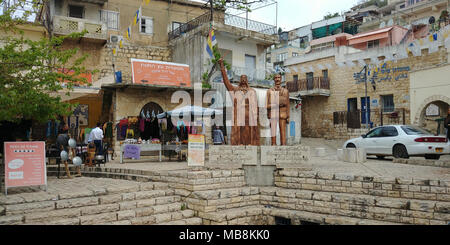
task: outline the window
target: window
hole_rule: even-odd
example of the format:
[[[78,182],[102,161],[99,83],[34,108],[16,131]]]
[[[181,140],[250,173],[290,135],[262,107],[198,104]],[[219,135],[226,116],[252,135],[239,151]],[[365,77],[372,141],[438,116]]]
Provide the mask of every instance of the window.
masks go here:
[[[379,47],[379,40],[374,40],[372,41],[368,41],[368,49],[372,48],[376,48]]]
[[[393,95],[383,95],[381,96],[382,110],[384,112],[394,112],[395,107],[393,97]]]
[[[140,22],[140,33],[149,34],[153,34],[153,18],[147,17],[141,17]]]
[[[298,80],[298,75],[294,75],[293,78],[294,82],[297,82]]]
[[[414,126],[401,126],[402,130],[408,135],[432,135],[434,134],[430,132],[422,128],[421,128]]]
[[[277,62],[281,62],[285,61],[288,57],[288,53],[286,52],[287,53],[282,53],[277,55]]]
[[[108,29],[117,30],[119,30],[119,12],[110,11],[106,10],[100,10],[100,14],[101,20],[102,22],[106,23]]]
[[[379,127],[381,128],[377,128],[369,132],[366,136],[368,138],[382,137],[382,132],[383,128]]]
[[[388,126],[390,127],[383,127],[383,137],[393,137],[398,136],[398,132],[396,128],[394,127]]]
[[[178,28],[185,23],[177,22],[172,22],[172,31],[176,30]]]
[[[267,63],[271,63],[271,58],[269,56],[266,60]]]
[[[325,79],[329,78],[328,77],[328,70],[322,70],[322,77]]]
[[[84,14],[84,6],[81,6],[69,5],[69,17],[78,18],[83,18]]]
[[[293,52],[292,55],[292,57],[296,57],[299,56],[299,53]]]

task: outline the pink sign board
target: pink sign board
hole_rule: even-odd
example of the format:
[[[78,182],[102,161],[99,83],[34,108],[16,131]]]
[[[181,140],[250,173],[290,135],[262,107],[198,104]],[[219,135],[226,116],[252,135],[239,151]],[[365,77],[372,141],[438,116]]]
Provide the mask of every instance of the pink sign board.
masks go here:
[[[4,160],[5,162],[5,187],[35,186],[40,185],[47,185],[47,181],[45,159],[45,142],[33,142],[30,141],[26,142],[4,142],[5,152]]]

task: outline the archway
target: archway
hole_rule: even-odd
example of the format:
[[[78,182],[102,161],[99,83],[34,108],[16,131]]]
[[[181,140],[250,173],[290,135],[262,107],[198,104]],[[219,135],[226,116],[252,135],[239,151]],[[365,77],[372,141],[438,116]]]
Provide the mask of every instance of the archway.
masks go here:
[[[162,108],[159,104],[152,102],[150,102],[143,106],[139,113],[139,117],[140,116],[144,115],[145,118],[149,118],[154,117],[159,114],[164,112]]]
[[[140,117],[145,119],[142,126],[144,130],[142,132],[140,136],[144,140],[157,139],[161,139],[161,134],[160,127],[158,122],[157,115],[164,112],[162,108],[159,104],[152,102],[150,102],[143,106],[139,113]]]
[[[423,127],[429,130],[434,133],[444,134],[443,124],[438,122],[443,120],[447,115],[448,109],[450,106],[450,98],[443,96],[431,96],[425,100],[420,106],[416,112],[414,123],[419,126]],[[439,124],[441,128],[438,129]]]

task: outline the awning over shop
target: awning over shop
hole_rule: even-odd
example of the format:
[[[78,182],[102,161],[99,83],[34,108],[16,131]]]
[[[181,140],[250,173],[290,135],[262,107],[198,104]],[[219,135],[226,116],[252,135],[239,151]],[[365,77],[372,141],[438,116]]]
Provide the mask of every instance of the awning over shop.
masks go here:
[[[93,83],[92,86],[84,86],[74,87],[72,92],[71,90],[69,95],[67,95],[68,89],[64,89],[53,95],[57,96],[61,96],[62,101],[68,101],[76,99],[81,97],[88,96],[98,96],[100,92],[101,88],[102,85],[113,84],[114,84],[114,77],[111,75],[98,80]]]
[[[390,37],[389,36],[389,32],[394,28],[392,27],[387,27],[389,28],[385,28],[374,31],[358,34],[349,39],[349,45],[353,45],[370,41],[382,39]]]

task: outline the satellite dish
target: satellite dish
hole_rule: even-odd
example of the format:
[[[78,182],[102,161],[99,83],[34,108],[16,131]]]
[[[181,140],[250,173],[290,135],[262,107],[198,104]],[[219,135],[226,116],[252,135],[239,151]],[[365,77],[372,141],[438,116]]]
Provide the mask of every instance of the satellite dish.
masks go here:
[[[390,19],[387,24],[387,26],[393,26],[394,22],[393,19]]]
[[[384,21],[380,24],[379,28],[383,28],[387,25],[386,24]]]

